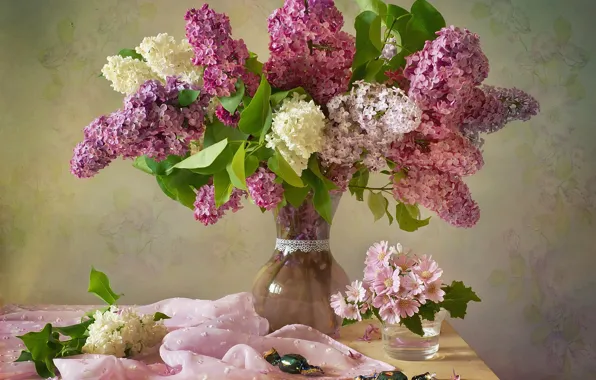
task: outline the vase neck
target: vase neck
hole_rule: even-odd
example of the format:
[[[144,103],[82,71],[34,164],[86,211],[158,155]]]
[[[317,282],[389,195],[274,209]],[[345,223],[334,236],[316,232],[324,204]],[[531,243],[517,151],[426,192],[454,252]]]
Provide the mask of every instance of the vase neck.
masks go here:
[[[277,238],[284,240],[321,241],[329,240],[330,234],[330,224],[322,218],[316,210],[312,201],[312,196],[309,195],[305,200],[300,207],[295,207],[289,204],[281,208],[274,213],[277,230]],[[341,193],[337,195],[331,195],[331,216],[333,218],[341,197]]]

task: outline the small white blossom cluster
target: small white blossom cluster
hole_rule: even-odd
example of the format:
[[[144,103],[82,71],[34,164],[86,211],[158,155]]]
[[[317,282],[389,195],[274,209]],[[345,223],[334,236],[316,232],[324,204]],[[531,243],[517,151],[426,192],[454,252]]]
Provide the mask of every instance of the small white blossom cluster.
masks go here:
[[[185,82],[193,84],[200,84],[202,76],[202,68],[194,65],[191,60],[194,54],[191,46],[185,38],[179,43],[170,35],[162,33],[154,37],[146,37],[136,49],[137,53],[142,55],[145,61],[135,59],[131,57],[111,56],[107,58],[108,62],[102,69],[103,76],[112,83],[113,90],[128,95],[137,91],[140,85],[148,80],[158,79],[164,82],[168,76],[176,76]]]
[[[324,140],[325,116],[319,106],[312,101],[308,102],[304,100],[305,96],[294,93],[292,98],[286,99],[282,104],[281,108],[274,114],[271,131],[266,137],[267,147],[278,150],[295,172],[299,175],[308,167],[308,160],[312,153],[318,152],[322,149]]]
[[[125,95],[129,95],[137,91],[144,82],[151,79],[160,79],[144,61],[138,60],[131,57],[113,56],[107,57],[108,63],[103,66],[102,73],[105,78],[112,83],[112,88],[116,91]]]
[[[154,321],[154,315],[144,315],[140,316],[133,310],[129,308],[121,309],[112,306],[108,311],[104,312],[97,310],[93,316],[95,320],[88,328],[89,337],[82,349],[83,353],[92,354],[113,355],[120,358],[124,357],[128,357],[139,354],[144,350],[155,346],[160,343],[168,332],[162,321]]]
[[[350,94],[336,96],[327,105],[329,112],[329,121],[325,131],[326,141],[321,156],[327,164],[352,165],[361,159],[370,170],[376,171],[385,167],[385,155],[392,143],[400,140],[403,135],[416,129],[420,124],[422,112],[417,106],[401,89],[386,86],[382,84],[372,84],[360,81],[355,83]]]

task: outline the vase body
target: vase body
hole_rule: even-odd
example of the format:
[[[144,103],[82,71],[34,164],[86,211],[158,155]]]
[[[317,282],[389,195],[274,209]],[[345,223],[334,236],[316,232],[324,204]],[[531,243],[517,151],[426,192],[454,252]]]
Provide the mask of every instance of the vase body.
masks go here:
[[[442,324],[446,316],[446,310],[441,310],[435,316],[435,321],[429,321],[423,320],[422,325],[424,333],[422,337],[413,333],[404,326],[397,324],[384,324],[382,327],[382,333],[383,347],[387,355],[392,358],[400,360],[419,361],[431,359],[439,350],[439,339]]]
[[[270,259],[261,269],[255,279],[252,291],[255,299],[255,306],[257,313],[269,321],[271,332],[286,325],[295,324],[307,325],[329,335],[335,334],[341,325],[341,320],[334,312],[329,303],[331,294],[344,290],[349,281],[347,274],[334,258],[329,247],[330,225],[315,211],[311,197],[307,198],[298,209],[288,204],[274,212],[277,231],[277,237],[275,249]],[[340,195],[332,196],[332,216],[340,202]]]

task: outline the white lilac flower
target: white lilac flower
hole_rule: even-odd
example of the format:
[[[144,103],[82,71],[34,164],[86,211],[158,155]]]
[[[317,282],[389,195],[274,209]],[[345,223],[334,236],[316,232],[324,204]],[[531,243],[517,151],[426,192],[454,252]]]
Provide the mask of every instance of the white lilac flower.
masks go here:
[[[327,104],[330,120],[325,131],[326,140],[321,156],[326,164],[352,165],[362,159],[365,166],[374,171],[382,169],[385,165],[385,154],[393,142],[400,140],[403,135],[414,130],[421,124],[421,111],[414,102],[399,88],[389,87],[382,84],[370,84],[359,80],[355,84],[350,94],[337,96]]]
[[[154,79],[158,79],[157,75],[153,72],[146,62],[129,57],[115,56],[107,57],[108,63],[103,66],[102,70],[102,74],[106,79],[112,83],[112,88],[118,92],[126,95],[130,95],[136,92],[142,84],[148,80]]]
[[[163,80],[170,76],[178,76],[182,81],[193,84],[199,84],[202,77],[202,68],[194,65],[191,61],[194,55],[194,51],[186,38],[179,43],[171,36],[165,33],[161,33],[153,37],[145,37],[139,46],[136,48],[136,52],[142,55],[145,59],[149,67]]]
[[[324,138],[323,131],[325,127],[325,117],[320,107],[312,101],[308,102],[303,99],[306,97],[294,93],[292,98],[286,99],[282,104],[281,108],[273,116],[271,131],[266,137],[267,147],[277,149],[284,158],[299,176],[307,166],[309,157],[314,153],[320,151],[323,145]]]
[[[164,337],[168,332],[162,321],[153,321],[153,315],[144,315],[140,316],[132,309],[118,309],[113,306],[108,311],[104,312],[97,310],[93,316],[95,320],[88,328],[89,335],[82,349],[83,353],[93,354],[112,355],[120,358],[132,356],[139,354],[145,349],[153,347],[160,343]]]

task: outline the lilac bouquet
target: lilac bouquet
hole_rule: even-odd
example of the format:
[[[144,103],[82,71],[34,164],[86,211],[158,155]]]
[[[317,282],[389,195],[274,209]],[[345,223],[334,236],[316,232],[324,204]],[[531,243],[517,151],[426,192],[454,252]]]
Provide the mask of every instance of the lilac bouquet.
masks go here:
[[[430,223],[421,217],[419,204],[454,226],[471,228],[479,219],[479,209],[463,179],[482,169],[481,134],[497,132],[510,121],[527,120],[538,112],[537,100],[522,91],[483,85],[489,70],[488,60],[481,49],[478,35],[447,24],[441,15],[427,0],[416,0],[409,10],[377,0],[357,0],[363,10],[355,19],[356,37],[341,30],[345,21],[332,0],[288,0],[268,18],[269,58],[263,63],[241,40],[233,37],[229,18],[206,5],[186,12],[186,38],[180,41],[165,33],[145,38],[135,49],[125,49],[110,57],[101,74],[125,97],[122,108],[108,115],[100,116],[84,129],[84,140],[75,147],[70,171],[79,178],[91,178],[117,158],[134,159],[134,167],[154,176],[164,194],[193,210],[195,219],[207,226],[215,223],[230,211],[240,210],[246,197],[263,210],[278,211],[288,204],[310,219],[314,215],[331,224],[333,195],[348,191],[360,201],[366,197],[375,221],[386,216],[391,223],[395,220],[403,231],[414,231]],[[368,182],[371,173],[387,177],[385,187],[371,187]]]
[[[336,314],[343,318],[345,325],[375,317],[384,324],[402,324],[415,334],[423,336],[422,320],[434,321],[435,315],[442,309],[447,310],[453,318],[464,318],[470,301],[480,302],[478,296],[461,282],[456,281],[449,285],[444,284],[441,279],[443,271],[430,256],[424,255],[419,257],[403,252],[401,245],[391,246],[385,240],[372,245],[366,255],[363,281],[357,280],[348,285],[345,294],[339,292],[331,297],[330,303]]]

